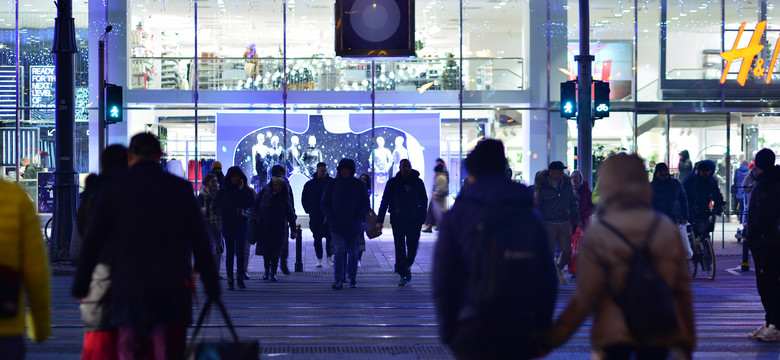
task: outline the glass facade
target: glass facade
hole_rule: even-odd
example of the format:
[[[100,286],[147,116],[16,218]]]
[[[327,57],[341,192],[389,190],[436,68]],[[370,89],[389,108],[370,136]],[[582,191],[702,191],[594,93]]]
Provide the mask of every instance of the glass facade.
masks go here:
[[[79,52],[76,56],[76,167],[79,174],[97,170],[97,115],[97,74],[97,42],[106,23],[115,28],[107,37],[107,80],[125,88],[126,122],[109,126],[107,143],[125,143],[138,131],[153,131],[165,142],[166,161],[179,160],[185,177],[196,182],[216,159],[226,168],[236,164],[255,176],[258,153],[264,165],[283,164],[288,172],[308,176],[303,157],[311,136],[325,159],[347,156],[363,157],[377,189],[392,172],[400,152],[429,178],[434,158],[442,157],[448,164],[454,197],[463,174],[459,161],[481,137],[503,139],[514,178],[527,182],[551,160],[562,160],[573,170],[578,159],[576,122],[559,118],[559,82],[576,79],[579,42],[578,2],[537,0],[459,1],[428,0],[415,2],[415,58],[342,58],[335,55],[334,9],[332,0],[242,1],[131,1],[115,3],[83,2],[74,5]],[[780,93],[780,72],[768,70],[780,31],[780,10],[774,0],[748,2],[674,1],[662,0],[618,1],[590,1],[590,41],[594,78],[610,82],[612,110],[609,118],[595,121],[592,156],[596,165],[605,155],[619,151],[636,151],[648,160],[648,172],[655,163],[668,162],[674,173],[680,150],[688,150],[693,161],[710,159],[722,162],[728,179],[740,160],[750,160],[759,147],[779,144],[774,100]],[[54,7],[18,0],[0,4],[0,126],[4,177],[27,181],[21,161],[25,157],[43,173],[54,168],[52,53]],[[745,25],[737,47],[746,47],[760,21],[768,22],[761,41],[766,46],[754,60],[745,87],[737,82],[741,59],[730,65],[724,84],[720,81],[725,62],[720,54],[733,48],[743,21]],[[38,188],[37,179],[29,179],[31,195]]]

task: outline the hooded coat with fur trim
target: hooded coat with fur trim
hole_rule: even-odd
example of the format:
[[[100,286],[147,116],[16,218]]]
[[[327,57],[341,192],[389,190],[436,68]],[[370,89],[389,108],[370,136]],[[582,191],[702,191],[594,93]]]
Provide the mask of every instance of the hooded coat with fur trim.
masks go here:
[[[544,170],[537,173],[534,185],[535,204],[541,213],[543,218],[546,222],[561,223],[572,221],[576,223],[580,221],[580,217],[578,203],[577,199],[574,195],[570,177],[564,174],[559,183],[552,180],[549,175],[549,170]]]

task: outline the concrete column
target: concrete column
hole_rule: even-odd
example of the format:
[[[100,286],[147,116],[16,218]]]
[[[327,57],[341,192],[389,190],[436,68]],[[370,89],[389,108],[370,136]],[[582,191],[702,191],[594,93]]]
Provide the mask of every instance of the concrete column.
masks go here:
[[[548,66],[548,48],[550,57],[550,76],[549,81],[550,101],[555,102],[559,100],[559,83],[566,80],[566,75],[556,69],[567,68],[567,18],[566,1],[552,2],[545,0],[529,0],[530,14],[528,21],[529,47],[527,52],[530,98],[530,108],[543,108],[547,107],[548,87],[548,75],[546,70]],[[558,112],[550,112],[549,153],[548,159],[548,131],[547,126],[548,112],[544,110],[531,110],[528,117],[523,119],[523,129],[524,157],[523,172],[528,175],[528,180],[532,184],[536,172],[545,169],[550,161],[558,160],[566,162],[568,129],[566,120],[560,118]],[[548,47],[548,28],[551,32]],[[548,4],[550,24],[548,27]],[[574,164],[566,164],[571,168]]]

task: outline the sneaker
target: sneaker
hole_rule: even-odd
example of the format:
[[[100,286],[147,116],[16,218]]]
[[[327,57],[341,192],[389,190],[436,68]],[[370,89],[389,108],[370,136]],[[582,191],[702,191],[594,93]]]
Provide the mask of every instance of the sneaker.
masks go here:
[[[357,288],[356,279],[351,279],[350,282],[350,288]]]
[[[748,337],[751,339],[757,339],[759,335],[760,335],[765,331],[766,331],[768,327],[767,324],[764,324],[756,330],[748,334]]]
[[[343,284],[342,281],[335,281],[333,285],[332,284],[332,289],[337,290],[341,289],[343,288]]]
[[[357,266],[358,268],[362,268],[362,261],[359,260]]]
[[[425,233],[432,233],[433,231],[432,232],[432,227],[429,227],[425,228],[420,232]]]
[[[250,280],[250,278],[246,272],[244,272],[243,276],[243,280]]]
[[[327,257],[328,266],[331,267],[333,267],[333,256],[329,256],[331,257]]]
[[[758,340],[766,342],[780,342],[780,331],[775,326],[771,324],[767,326],[766,330],[757,336]]]
[[[568,280],[567,279],[560,268],[559,270],[558,268],[557,273],[559,283],[564,285],[568,284]]]
[[[398,283],[398,286],[406,286],[408,284],[408,280],[404,277],[401,277]]]
[[[316,265],[317,268],[322,268],[322,259],[318,259],[318,261]]]

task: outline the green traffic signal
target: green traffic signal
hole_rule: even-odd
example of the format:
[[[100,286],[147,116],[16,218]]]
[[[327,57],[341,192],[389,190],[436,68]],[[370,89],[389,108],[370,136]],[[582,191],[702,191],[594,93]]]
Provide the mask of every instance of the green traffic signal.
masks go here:
[[[106,84],[106,93],[105,120],[106,124],[111,124],[118,123],[123,121],[123,105],[122,88],[123,87],[111,84]]]

